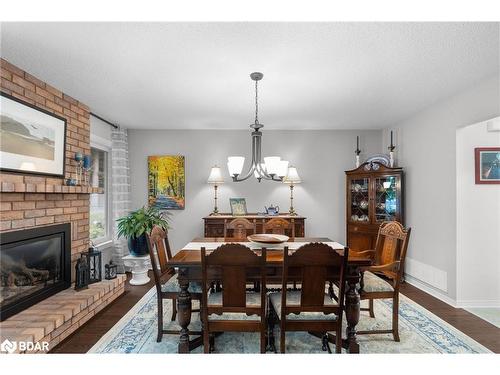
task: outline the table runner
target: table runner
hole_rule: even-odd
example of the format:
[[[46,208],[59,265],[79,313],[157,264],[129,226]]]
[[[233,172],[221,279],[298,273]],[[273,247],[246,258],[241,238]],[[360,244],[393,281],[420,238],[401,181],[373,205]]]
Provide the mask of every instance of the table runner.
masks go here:
[[[304,245],[310,242],[286,242],[282,244],[272,244],[265,245],[252,242],[235,242],[256,250],[266,247],[266,249],[283,249],[286,245],[291,250],[295,250]],[[190,242],[181,249],[183,250],[200,250],[203,246],[208,250],[213,250],[227,242]],[[337,242],[321,242],[335,249],[344,249],[343,245]]]

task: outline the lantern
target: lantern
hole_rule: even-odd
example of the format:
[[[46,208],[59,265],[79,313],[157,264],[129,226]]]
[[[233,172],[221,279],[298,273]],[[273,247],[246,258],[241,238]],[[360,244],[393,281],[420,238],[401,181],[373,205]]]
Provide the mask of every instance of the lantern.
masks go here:
[[[108,280],[115,279],[117,276],[117,266],[115,263],[114,265],[111,259],[110,263],[105,265],[105,279]]]
[[[89,282],[89,275],[88,260],[86,254],[81,254],[81,257],[77,261],[75,267],[76,274],[75,277],[75,290],[87,289]]]
[[[93,244],[90,245],[87,255],[88,259],[89,279],[89,285],[96,282],[100,282],[102,279],[102,262],[101,258],[102,256],[101,252],[97,250]]]

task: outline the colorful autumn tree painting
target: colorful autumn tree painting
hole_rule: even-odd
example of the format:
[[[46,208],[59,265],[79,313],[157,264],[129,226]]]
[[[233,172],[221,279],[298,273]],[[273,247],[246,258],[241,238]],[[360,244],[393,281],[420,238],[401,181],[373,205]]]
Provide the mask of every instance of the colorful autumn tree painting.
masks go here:
[[[148,156],[148,201],[150,206],[154,206],[160,209],[184,209],[185,205],[185,160],[184,156]]]

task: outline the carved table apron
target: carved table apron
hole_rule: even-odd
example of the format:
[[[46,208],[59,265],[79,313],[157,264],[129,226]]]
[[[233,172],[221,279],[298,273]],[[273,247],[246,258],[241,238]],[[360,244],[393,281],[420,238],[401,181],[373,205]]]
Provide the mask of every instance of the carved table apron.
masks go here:
[[[191,321],[192,306],[190,293],[188,292],[189,282],[201,282],[201,252],[194,250],[180,250],[169,262],[170,266],[178,268],[178,279],[180,290],[177,301],[178,308],[177,319],[181,328],[178,349],[178,353],[190,353],[190,348],[189,331],[188,327]],[[350,353],[359,353],[359,346],[356,336],[356,326],[359,321],[360,313],[360,298],[356,286],[360,280],[360,268],[365,267],[371,264],[370,260],[365,258],[349,257],[347,285],[345,296],[345,310],[347,323],[346,334],[346,338],[343,342],[343,347]],[[282,250],[276,249],[269,249],[267,254],[268,276],[266,277],[269,284],[277,283],[281,283]],[[333,242],[326,238],[296,238],[295,242]],[[229,242],[228,239],[212,238],[197,238],[191,242]]]

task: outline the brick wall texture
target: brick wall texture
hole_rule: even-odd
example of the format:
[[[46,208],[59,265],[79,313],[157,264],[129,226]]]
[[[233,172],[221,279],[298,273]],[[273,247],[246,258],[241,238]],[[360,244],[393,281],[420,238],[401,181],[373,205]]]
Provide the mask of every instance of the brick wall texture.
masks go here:
[[[89,194],[63,193],[37,193],[1,192],[0,197],[0,231],[18,230],[36,226],[67,222],[71,223],[72,231],[72,262],[76,261],[80,252],[87,250],[89,237]],[[1,74],[0,87],[1,91],[40,108],[67,119],[65,161],[65,178],[76,178],[76,163],[73,159],[75,152],[90,154],[90,112],[89,107],[1,58],[0,70]],[[0,183],[7,183],[11,186],[18,184],[32,184],[43,189],[43,185],[64,185],[64,179],[24,174],[0,173]]]

